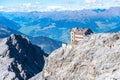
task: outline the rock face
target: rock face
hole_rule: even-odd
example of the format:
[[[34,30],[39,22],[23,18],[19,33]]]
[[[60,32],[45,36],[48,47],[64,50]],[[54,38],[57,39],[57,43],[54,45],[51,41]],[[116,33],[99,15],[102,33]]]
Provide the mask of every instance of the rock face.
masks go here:
[[[73,45],[69,44],[58,49],[51,54],[46,61],[45,67],[44,68],[42,72],[42,80],[120,80],[120,33],[107,33],[105,34],[94,34],[90,36],[84,38],[84,40],[80,41],[81,42],[77,45]],[[41,79],[41,76],[40,77]]]
[[[31,43],[25,36],[15,35],[14,34],[9,37],[4,39],[2,39],[0,41],[0,80],[27,80],[32,77],[36,74],[40,72],[40,70],[41,72],[44,65],[44,56],[48,56],[41,50],[41,48],[36,46],[32,44]]]

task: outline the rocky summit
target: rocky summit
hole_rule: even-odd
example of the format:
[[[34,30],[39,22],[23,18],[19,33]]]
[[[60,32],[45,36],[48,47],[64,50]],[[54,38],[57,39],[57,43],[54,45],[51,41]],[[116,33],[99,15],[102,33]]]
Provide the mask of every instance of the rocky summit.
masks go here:
[[[56,50],[46,59],[46,63],[44,68],[39,78],[43,78],[40,80],[120,80],[120,33],[100,33],[98,34],[94,34],[86,37],[81,41],[80,41],[78,45],[69,44],[65,45],[64,45],[60,48]],[[39,80],[38,77],[37,80]]]
[[[41,48],[34,45],[24,36],[12,34],[11,36],[0,40],[0,80],[27,80],[32,77],[36,74],[40,72],[40,70],[41,72],[44,65],[44,56],[47,56]]]

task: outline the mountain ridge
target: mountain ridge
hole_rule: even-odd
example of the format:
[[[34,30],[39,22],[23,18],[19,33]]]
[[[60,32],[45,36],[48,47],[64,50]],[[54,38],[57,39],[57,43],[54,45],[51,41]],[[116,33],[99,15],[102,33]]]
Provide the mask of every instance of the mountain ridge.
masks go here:
[[[54,80],[52,79],[59,80],[96,80],[109,80],[113,79],[118,80],[120,79],[120,72],[119,74],[120,69],[119,67],[120,61],[119,63],[120,57],[120,32],[116,33],[104,33],[94,34],[86,37],[77,44],[79,45],[73,45],[71,44],[65,45],[55,51],[47,58],[45,62],[46,62],[45,66],[41,74],[43,75],[39,75],[39,78],[43,78],[40,80],[47,80],[45,79]],[[36,77],[38,77],[37,75]],[[37,78],[36,80],[38,80]]]
[[[24,36],[23,36],[12,34],[10,37],[6,38],[0,40],[0,67],[1,67],[0,70],[0,79],[3,80],[3,79],[5,80],[12,79],[23,80],[27,80],[33,76],[41,71],[42,71],[42,69],[44,65],[44,56],[48,56],[49,55],[45,54],[43,50],[41,50],[41,48],[32,44],[29,40],[29,39]]]

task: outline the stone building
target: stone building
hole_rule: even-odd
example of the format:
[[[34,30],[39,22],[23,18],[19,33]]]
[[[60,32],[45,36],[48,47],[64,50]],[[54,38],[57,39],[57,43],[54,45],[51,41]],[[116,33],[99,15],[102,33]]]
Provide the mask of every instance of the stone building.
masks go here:
[[[71,42],[72,44],[76,44],[81,40],[85,37],[84,36],[90,35],[92,32],[93,34],[92,30],[91,30],[88,28],[80,28],[74,27],[76,28],[72,28],[70,32],[71,36]]]

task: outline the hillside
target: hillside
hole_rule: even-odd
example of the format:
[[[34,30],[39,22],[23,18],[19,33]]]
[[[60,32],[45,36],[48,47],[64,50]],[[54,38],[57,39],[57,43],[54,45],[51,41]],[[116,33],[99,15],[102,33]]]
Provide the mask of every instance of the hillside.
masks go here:
[[[46,61],[46,63],[41,75],[40,78],[42,77],[42,79],[40,80],[120,80],[120,32],[118,33],[106,33],[94,34],[90,36],[84,38],[84,40],[80,41],[81,42],[77,45],[73,45],[69,44],[58,49],[51,54]],[[35,79],[38,80],[40,79]]]
[[[12,34],[11,36],[0,40],[0,80],[27,80],[32,77],[36,74],[40,72],[41,71],[42,71],[44,64],[44,56],[47,56],[41,48],[37,46],[32,44],[29,40],[29,39],[24,36],[16,35]]]
[[[22,35],[22,33],[18,31],[5,27],[0,26],[0,38],[4,38],[10,36],[12,34],[17,34]]]
[[[62,46],[62,42],[46,37],[40,36],[38,37],[34,37],[30,38],[31,42],[36,45],[41,47],[44,51],[45,53],[49,54],[53,51],[61,47]]]
[[[0,26],[5,26],[3,27],[9,28],[14,30],[18,30],[21,26],[14,21],[11,20],[7,18],[0,14]]]
[[[2,14],[9,19],[17,23],[22,27],[18,28],[19,31],[30,36],[44,36],[57,40],[61,40],[63,42],[69,42],[69,37],[70,39],[69,33],[70,29],[74,27],[85,27],[89,28],[93,30],[93,32],[97,33],[106,32],[116,32],[120,30],[120,7],[112,7],[108,9],[87,9],[76,11],[64,11],[42,12],[20,12],[2,13]]]

